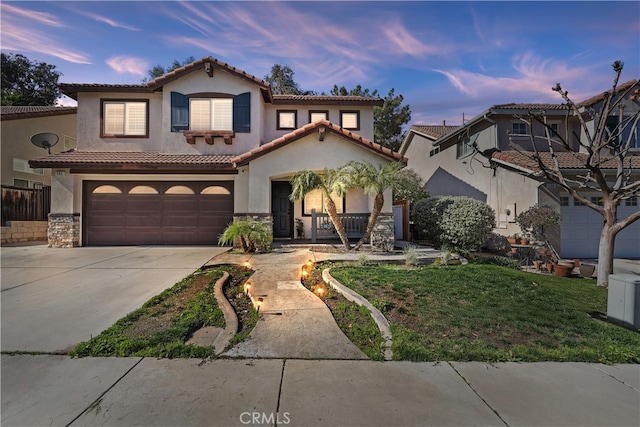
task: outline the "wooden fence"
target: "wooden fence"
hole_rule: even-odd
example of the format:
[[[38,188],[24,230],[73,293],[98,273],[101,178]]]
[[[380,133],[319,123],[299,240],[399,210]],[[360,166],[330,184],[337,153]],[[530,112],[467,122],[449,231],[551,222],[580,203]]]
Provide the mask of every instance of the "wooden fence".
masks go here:
[[[8,221],[46,221],[50,212],[51,200],[51,187],[47,186],[40,188],[32,189],[1,185],[2,195],[1,225],[5,226]]]

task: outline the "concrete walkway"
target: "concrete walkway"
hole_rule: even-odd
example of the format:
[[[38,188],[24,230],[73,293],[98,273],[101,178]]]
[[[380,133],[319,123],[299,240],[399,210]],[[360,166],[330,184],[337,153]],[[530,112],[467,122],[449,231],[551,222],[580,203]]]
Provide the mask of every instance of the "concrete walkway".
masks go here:
[[[491,365],[480,363],[421,363],[323,360],[245,359],[221,359],[205,362],[194,359],[173,360],[149,358],[94,358],[72,359],[65,356],[2,355],[2,387],[1,426],[102,426],[240,426],[244,425],[343,426],[639,426],[640,378],[638,365],[607,365],[576,363],[502,363]]]
[[[248,261],[251,268],[256,271],[250,279],[251,286],[250,291],[253,301],[262,298],[260,309],[260,319],[248,339],[222,355],[232,357],[287,358],[316,359],[368,359],[340,330],[327,306],[300,283],[301,266],[311,257],[310,251],[303,249],[294,250],[282,248],[270,253],[251,255],[224,253],[213,258],[207,265],[224,264],[243,264]]]

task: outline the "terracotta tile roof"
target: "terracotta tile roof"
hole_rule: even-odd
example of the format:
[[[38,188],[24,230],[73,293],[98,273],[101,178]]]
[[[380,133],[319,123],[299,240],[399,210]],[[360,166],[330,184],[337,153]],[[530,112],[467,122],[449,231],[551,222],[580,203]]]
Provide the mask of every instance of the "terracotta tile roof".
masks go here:
[[[375,97],[351,96],[312,95],[273,95],[273,104],[293,104],[321,105],[325,104],[338,105],[365,105],[382,106],[384,102],[383,98]]]
[[[182,67],[176,69],[168,73],[149,82],[148,86],[153,89],[156,89],[178,78],[195,70],[204,68],[207,63],[212,65],[215,68],[222,69],[252,82],[260,86],[265,89],[270,89],[270,84],[262,79],[259,78],[219,60],[213,57],[209,56],[195,61]]]
[[[73,99],[77,100],[77,94],[80,92],[112,92],[135,93],[151,93],[153,91],[143,84],[87,84],[65,83],[61,83],[59,86],[61,92]]]
[[[577,108],[590,106],[604,99],[605,94],[609,91],[604,91],[577,104]],[[634,85],[638,85],[638,80],[631,80],[621,84],[619,84],[616,89],[616,93],[623,91]]]
[[[0,116],[1,120],[11,120],[60,115],[69,114],[77,114],[77,107],[46,106],[0,106]]]
[[[137,93],[148,93],[160,90],[164,85],[185,75],[194,71],[205,68],[206,64],[211,64],[214,70],[217,68],[225,70],[258,85],[262,89],[265,100],[270,102],[272,95],[269,83],[252,75],[209,56],[198,60],[172,71],[147,83],[139,84],[87,84],[63,83],[59,85],[62,93],[76,100],[78,92],[114,92]]]
[[[314,132],[319,128],[324,127],[325,129],[345,138],[349,141],[369,150],[390,160],[395,161],[400,161],[406,164],[407,159],[391,149],[382,146],[350,131],[342,128],[326,120],[321,120],[316,122],[310,123],[294,131],[241,155],[234,157],[231,161],[238,166],[247,164],[252,160],[299,139]]]
[[[552,103],[510,103],[508,104],[500,104],[492,106],[489,110],[511,110],[515,109],[520,110],[564,110],[568,109],[567,105],[559,103],[558,104]]]
[[[445,125],[412,125],[410,129],[437,139],[459,128],[461,126]]]
[[[153,152],[100,152],[71,150],[30,160],[29,164],[33,167],[87,169],[85,170],[102,169],[130,169],[190,170],[194,169],[199,171],[211,169],[233,169],[231,160],[234,156],[228,155],[175,154],[168,154]]]
[[[539,164],[532,158],[535,152],[521,152],[513,150],[507,151],[500,151],[493,153],[492,158],[494,160],[534,172],[540,171]],[[566,152],[556,152],[559,167],[563,170],[578,170],[585,169],[583,161],[588,156],[584,153]],[[632,169],[640,170],[640,155],[630,155],[625,160],[625,166],[630,165]],[[547,152],[540,152],[540,157],[544,164],[550,167],[554,164],[551,153]],[[616,163],[615,159],[611,159],[602,164],[602,168],[616,168]]]

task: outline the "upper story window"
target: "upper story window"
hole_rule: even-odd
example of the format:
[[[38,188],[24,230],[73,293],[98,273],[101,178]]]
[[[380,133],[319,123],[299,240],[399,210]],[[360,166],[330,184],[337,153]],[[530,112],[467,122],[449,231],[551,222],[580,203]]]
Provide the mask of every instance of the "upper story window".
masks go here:
[[[560,122],[549,122],[548,125],[550,129],[550,137],[555,137],[559,135]]]
[[[148,100],[102,100],[102,118],[101,137],[148,137]]]
[[[474,152],[474,146],[477,146],[477,142],[479,134],[475,133],[469,137],[463,135],[459,139],[456,145],[456,154],[458,158],[466,157]]]
[[[17,158],[13,158],[13,170],[17,172],[21,172],[33,174],[38,175],[44,175],[44,169],[40,168],[31,168],[29,165],[28,160]]]
[[[309,111],[309,123],[313,123],[317,121],[324,120],[329,120],[329,112],[325,110],[323,111]]]
[[[340,126],[345,129],[352,130],[360,130],[360,111],[341,111],[340,114],[341,121]]]
[[[625,200],[625,206],[638,206],[638,198],[637,196],[633,196]]]
[[[567,196],[560,196],[559,198],[559,202],[560,206],[569,206],[569,197]]]
[[[297,129],[297,110],[277,110],[277,130],[288,129]]]
[[[251,93],[247,92],[234,96],[230,94],[203,93],[187,95],[176,92],[171,92],[171,132],[179,132],[188,130],[199,131],[208,131],[215,130],[245,133],[251,132]]]
[[[514,122],[512,122],[512,126],[511,133],[515,135],[526,135],[528,134],[527,125],[526,123],[518,121]]]
[[[606,125],[608,133],[607,136],[612,138],[614,143],[618,145],[626,144],[630,137],[631,138],[630,145],[629,144],[630,149],[640,149],[640,123],[633,127],[632,124],[624,121],[629,119],[627,117],[623,118],[623,123],[620,123],[620,120],[618,116],[608,116]],[[622,127],[622,133],[620,131]]]
[[[190,130],[232,130],[233,126],[233,102],[232,98],[191,98],[189,107],[190,109],[189,125]]]

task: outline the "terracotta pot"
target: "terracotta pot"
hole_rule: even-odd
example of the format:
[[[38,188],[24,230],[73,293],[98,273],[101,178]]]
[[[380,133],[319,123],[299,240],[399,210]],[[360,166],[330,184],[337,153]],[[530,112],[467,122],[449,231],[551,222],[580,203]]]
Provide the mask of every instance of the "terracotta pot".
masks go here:
[[[557,276],[564,277],[568,277],[571,273],[573,269],[573,268],[572,264],[571,266],[564,264],[559,264],[555,265],[555,275]]]
[[[593,275],[595,271],[595,265],[587,264],[581,264],[579,268],[580,273],[582,277],[587,278],[591,278]]]
[[[574,258],[573,260],[575,268],[580,267],[581,263],[579,258]]]
[[[516,240],[517,239],[513,238],[508,237],[507,240],[509,244],[516,244]]]
[[[542,268],[543,261],[539,260],[535,260],[534,263],[536,271],[541,271],[541,266]]]
[[[552,273],[553,272],[554,264],[550,262],[547,262],[546,264],[546,268],[548,272],[548,273]]]
[[[528,245],[530,242],[530,240],[528,239],[521,239],[521,244],[524,245]]]

